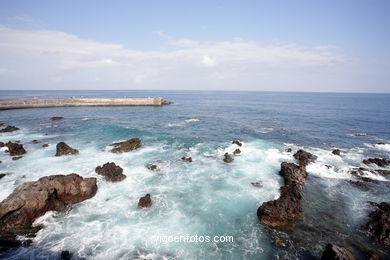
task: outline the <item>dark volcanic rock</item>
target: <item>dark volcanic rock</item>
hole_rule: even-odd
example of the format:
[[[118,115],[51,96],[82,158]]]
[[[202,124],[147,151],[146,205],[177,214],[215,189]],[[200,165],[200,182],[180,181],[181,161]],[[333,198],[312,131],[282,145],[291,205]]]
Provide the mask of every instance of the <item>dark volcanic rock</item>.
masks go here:
[[[158,171],[159,170],[157,165],[153,164],[146,164],[146,168],[153,171]]]
[[[44,144],[43,143],[42,148],[46,148],[49,147],[49,144]]]
[[[18,160],[24,157],[20,156],[15,156],[17,157],[12,157],[12,160],[16,161],[14,160]]]
[[[20,130],[20,129],[14,126],[8,126],[0,130],[0,133],[12,132],[15,131]]]
[[[119,153],[128,152],[137,149],[141,147],[141,139],[137,138],[133,138],[131,139],[126,141],[114,143],[111,145],[115,148],[111,149],[111,152],[115,153]]]
[[[5,143],[4,142],[0,142],[0,148],[5,146]]]
[[[146,194],[145,196],[140,198],[138,203],[138,207],[143,208],[147,208],[151,207],[152,203],[150,194]]]
[[[7,147],[8,147],[9,155],[12,156],[17,156],[22,155],[26,153],[26,150],[24,149],[22,144],[15,143],[9,142],[4,145]]]
[[[223,161],[226,163],[231,163],[233,160],[233,158],[230,154],[226,153],[225,152]]]
[[[257,182],[251,182],[251,185],[255,187],[259,188],[263,187],[262,183],[259,181]]]
[[[336,149],[332,151],[332,154],[336,155],[340,155],[341,151],[338,149]]]
[[[28,182],[19,186],[4,200],[0,204],[0,232],[12,232],[16,229],[23,226],[32,224],[35,219],[43,215],[48,211],[63,211],[69,205],[83,201],[92,197],[96,194],[97,189],[96,178],[83,178],[76,174],[70,174],[68,175],[54,175],[41,178],[37,181]]]
[[[56,147],[56,152],[55,156],[70,155],[78,154],[80,152],[76,149],[74,149],[72,148],[64,142],[59,142]]]
[[[54,121],[63,119],[63,117],[59,116],[54,116],[50,118],[50,119]]]
[[[285,185],[281,189],[281,194],[279,198],[275,200],[266,202],[264,203],[258,208],[257,215],[261,223],[266,225],[273,226],[273,227],[287,225],[301,218],[302,212],[301,199],[307,173],[304,166],[299,166],[293,163],[282,162],[280,174],[284,177]]]
[[[187,162],[192,162],[192,157],[182,157],[181,160]]]
[[[1,179],[7,175],[3,173],[0,173],[0,179]]]
[[[291,148],[287,148],[286,147],[285,152],[292,152],[292,149]]]
[[[238,140],[234,140],[233,142],[232,140],[232,144],[235,144],[241,147],[242,146],[242,142]]]
[[[241,153],[241,150],[237,148],[237,149],[234,150],[233,155],[236,155]]]
[[[72,258],[72,254],[67,250],[63,250],[65,251],[62,251],[60,256],[61,258],[61,260],[70,260]]]
[[[322,255],[321,260],[355,260],[355,258],[352,253],[348,250],[344,248],[331,244],[327,244],[325,250]]]
[[[382,158],[368,158],[370,159],[363,160],[363,163],[367,165],[371,164],[375,164],[381,167],[385,167],[390,165],[390,160],[384,158],[380,159]]]
[[[300,149],[293,155],[296,160],[298,160],[299,164],[299,165],[304,166],[308,165],[310,163],[314,162],[317,158],[318,157],[314,155],[301,149]]]
[[[110,163],[108,162],[102,166],[100,166],[96,167],[95,172],[100,175],[104,176],[106,181],[114,182],[118,182],[124,180],[126,177],[127,176],[123,174],[123,169],[119,166],[118,166],[113,162]]]
[[[369,236],[379,243],[390,247],[390,203],[383,202],[378,204],[374,203],[370,203],[377,208],[369,214],[371,220],[362,228],[367,231]]]

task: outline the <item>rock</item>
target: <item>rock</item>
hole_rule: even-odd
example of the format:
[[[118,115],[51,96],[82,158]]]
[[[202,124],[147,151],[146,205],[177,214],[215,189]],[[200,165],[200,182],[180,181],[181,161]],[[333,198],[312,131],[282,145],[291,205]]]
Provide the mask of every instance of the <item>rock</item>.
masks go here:
[[[367,165],[371,164],[375,164],[381,167],[385,167],[390,165],[390,160],[384,158],[380,159],[382,158],[369,158],[365,160],[363,160],[363,163]]]
[[[72,155],[77,154],[80,152],[76,149],[74,149],[72,148],[64,142],[59,142],[56,147],[56,152],[55,156]]]
[[[15,131],[20,130],[20,129],[14,126],[8,126],[0,130],[0,133],[12,132]]]
[[[323,165],[328,169],[332,168],[332,166],[330,165]]]
[[[259,188],[263,187],[262,183],[260,181],[258,182],[251,182],[251,185],[255,187]]]
[[[5,123],[0,123],[0,127],[5,126]]]
[[[230,154],[226,153],[225,152],[223,161],[226,163],[231,163],[233,160],[233,158]]]
[[[148,164],[147,163],[146,168],[153,171],[158,171],[159,170],[157,165],[153,164]]]
[[[181,160],[187,162],[192,162],[192,157],[182,157]]]
[[[293,163],[283,162],[281,165],[280,175],[284,176],[285,185],[281,189],[281,194],[278,199],[271,201],[265,202],[258,208],[257,215],[261,223],[270,226],[274,227],[287,225],[297,220],[302,217],[302,212],[301,199],[307,173],[304,166],[299,166]]]
[[[274,245],[277,247],[285,247],[286,246],[284,242],[280,239],[276,239],[274,242]]]
[[[241,150],[237,148],[237,149],[234,150],[233,155],[236,155],[241,153]]]
[[[49,147],[49,144],[44,144],[43,143],[42,148],[46,148]]]
[[[314,162],[317,158],[318,157],[314,155],[301,149],[297,151],[293,156],[297,161],[298,159],[299,165],[304,166],[308,165],[310,163]]]
[[[390,142],[381,142],[377,143],[377,145],[389,145],[390,143]]]
[[[36,144],[40,143],[39,142],[38,140],[32,140],[31,143]]]
[[[292,149],[291,148],[287,148],[286,147],[285,152],[292,152]]]
[[[0,173],[0,179],[1,179],[7,175],[3,173]]]
[[[100,175],[104,176],[106,181],[114,182],[118,182],[124,180],[126,177],[127,176],[123,174],[123,169],[119,166],[118,166],[113,162],[110,163],[108,162],[102,166],[100,166],[96,167],[95,172]]]
[[[241,147],[242,146],[242,142],[238,140],[234,140],[233,142],[232,140],[232,144],[235,144]]]
[[[17,157],[12,157],[12,160],[18,160],[24,157],[22,156],[15,156]]]
[[[390,203],[383,202],[378,204],[374,203],[370,203],[377,208],[369,214],[370,221],[363,227],[363,230],[367,231],[368,235],[378,243],[383,244],[390,247]]]
[[[338,149],[336,149],[332,151],[332,154],[336,155],[340,155],[341,151]]]
[[[0,142],[0,148],[5,146],[5,143],[4,142]]]
[[[375,170],[375,172],[383,176],[385,176],[390,175],[390,170]]]
[[[143,208],[147,208],[151,207],[152,203],[150,194],[146,194],[145,196],[140,198],[138,203],[138,207]]]
[[[354,133],[354,136],[365,136],[368,134],[364,133]]]
[[[0,232],[12,232],[16,229],[33,223],[35,219],[43,215],[48,211],[64,211],[68,206],[85,200],[93,197],[97,192],[96,178],[84,178],[74,173],[67,175],[54,175],[41,178],[37,181],[28,182],[19,186],[4,200],[0,204]]]
[[[137,138],[133,138],[131,139],[126,141],[114,143],[111,145],[115,147],[110,151],[114,153],[119,153],[128,152],[137,149],[141,147],[141,139]]]
[[[70,260],[72,258],[72,254],[67,250],[63,250],[65,251],[62,251],[60,256],[61,260]]]
[[[12,156],[17,156],[22,155],[26,153],[26,150],[24,149],[22,144],[15,143],[9,142],[4,145],[7,147],[8,147],[9,155]]]
[[[54,121],[63,119],[63,117],[59,116],[54,116],[49,118]]]
[[[327,244],[325,250],[322,255],[321,260],[355,260],[355,258],[351,252],[347,249],[331,244]]]

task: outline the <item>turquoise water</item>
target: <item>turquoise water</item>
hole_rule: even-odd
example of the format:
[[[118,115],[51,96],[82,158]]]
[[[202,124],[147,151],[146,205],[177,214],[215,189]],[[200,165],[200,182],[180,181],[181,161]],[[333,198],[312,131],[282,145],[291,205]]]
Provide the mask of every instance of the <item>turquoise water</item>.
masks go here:
[[[365,191],[348,184],[351,177],[347,172],[349,168],[362,166],[361,162],[364,158],[376,156],[389,158],[390,146],[374,144],[390,141],[390,94],[340,94],[251,92],[143,91],[23,91],[0,91],[0,98],[23,97],[135,97],[158,96],[174,101],[175,105],[160,107],[112,107],[27,109],[0,111],[0,122],[21,127],[20,131],[0,135],[0,141],[21,140],[28,152],[22,160],[14,161],[5,153],[0,153],[1,171],[8,175],[0,180],[0,200],[4,199],[20,184],[46,175],[76,173],[84,177],[98,177],[98,191],[95,197],[74,206],[69,213],[48,213],[36,221],[45,225],[34,240],[31,247],[19,249],[0,256],[7,259],[56,259],[62,250],[70,250],[75,258],[96,259],[260,259],[289,258],[312,259],[320,256],[326,242],[334,242],[361,250],[379,250],[386,255],[384,249],[370,242],[358,228],[367,221],[367,215],[370,210],[365,201],[388,201],[389,183],[385,177],[371,176],[381,182],[368,184],[370,189]],[[278,173],[282,161],[293,161],[292,154],[284,151],[288,147],[296,151],[299,147],[314,153],[319,157],[317,162],[309,166],[304,198],[304,218],[291,227],[280,230],[273,230],[259,224],[256,214],[257,207],[264,202],[279,197],[279,187],[284,184]],[[188,235],[233,235],[234,241],[230,243],[162,243],[154,241],[157,236]],[[123,168],[127,178],[119,183],[108,183],[94,173],[94,168],[107,162],[114,162]],[[123,154],[112,154],[106,147],[114,141],[129,139],[135,137],[142,138],[143,149]],[[55,143],[64,141],[81,152],[78,156],[55,157]],[[242,154],[234,157],[234,163],[226,164],[222,161],[223,154],[236,148],[231,141],[236,139],[243,140]],[[137,209],[138,199],[147,193],[151,193],[153,205],[149,210]],[[156,163],[161,171],[150,171],[144,166],[148,163]],[[282,239],[287,247],[275,247],[274,239]],[[192,156],[193,162],[188,164],[179,159],[184,156]],[[341,149],[342,157],[330,154],[333,148]],[[62,121],[49,121],[50,116],[64,116]],[[253,187],[250,182],[261,181],[263,188]],[[49,149],[41,149],[42,143],[50,143]],[[33,139],[40,140],[39,144],[30,143]],[[325,165],[333,165],[330,170]]]

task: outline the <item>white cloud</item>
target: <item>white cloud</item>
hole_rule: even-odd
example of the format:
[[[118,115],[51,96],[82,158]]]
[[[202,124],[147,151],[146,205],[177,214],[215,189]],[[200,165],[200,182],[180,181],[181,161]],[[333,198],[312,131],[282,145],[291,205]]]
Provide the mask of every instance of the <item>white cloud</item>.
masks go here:
[[[211,56],[206,55],[204,56],[203,57],[202,63],[206,66],[210,67],[214,67],[217,63],[215,59],[210,57]]]
[[[119,44],[110,44],[82,39],[76,36],[57,31],[43,30],[28,31],[12,29],[0,25],[0,68],[8,68],[1,70],[0,80],[1,86],[9,86],[45,88],[53,87],[60,88],[132,88],[138,85],[154,88],[179,88],[185,86],[189,88],[201,87],[206,88],[220,88],[243,84],[256,88],[260,83],[269,84],[271,78],[285,78],[285,84],[291,83],[290,78],[297,78],[297,70],[301,76],[304,70],[309,74],[320,73],[324,68],[328,68],[344,62],[343,56],[337,53],[333,48],[317,46],[308,47],[295,45],[264,45],[254,41],[239,39],[209,44],[203,44],[189,39],[177,40],[167,39],[169,43],[177,45],[178,49],[167,51],[144,51],[126,48]],[[17,76],[11,74],[7,75],[7,71],[17,71]],[[92,86],[91,79],[100,78],[94,81]],[[213,66],[213,70],[204,68]]]

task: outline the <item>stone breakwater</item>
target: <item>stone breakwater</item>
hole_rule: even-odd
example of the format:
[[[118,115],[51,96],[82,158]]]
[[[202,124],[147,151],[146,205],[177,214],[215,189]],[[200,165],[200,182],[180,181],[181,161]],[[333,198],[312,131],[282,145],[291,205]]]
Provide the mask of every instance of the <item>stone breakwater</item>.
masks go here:
[[[10,109],[31,108],[60,107],[71,107],[94,106],[161,106],[166,105],[173,104],[173,102],[165,100],[159,97],[152,98],[78,98],[40,99],[36,98],[18,99],[0,99],[0,110]]]

